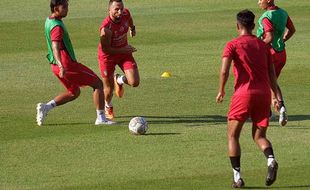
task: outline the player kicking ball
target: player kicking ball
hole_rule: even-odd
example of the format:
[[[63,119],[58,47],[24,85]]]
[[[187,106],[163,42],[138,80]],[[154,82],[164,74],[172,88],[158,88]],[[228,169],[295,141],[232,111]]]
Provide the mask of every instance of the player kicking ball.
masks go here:
[[[112,99],[113,94],[113,90],[115,90],[115,94],[120,98],[123,97],[124,91],[123,85],[126,84],[136,88],[139,85],[140,79],[137,65],[133,57],[133,52],[137,51],[135,48],[128,44],[127,33],[130,32],[130,36],[134,37],[136,34],[135,26],[129,10],[125,8],[122,0],[110,0],[108,7],[108,15],[103,21],[100,27],[100,42],[98,46],[98,56],[99,66],[103,80],[104,87],[105,103],[105,113],[107,118],[112,119],[115,117],[113,110]],[[118,65],[124,73],[124,75],[114,74],[116,65]]]
[[[77,62],[68,32],[62,20],[62,18],[66,17],[68,12],[68,0],[50,0],[51,15],[46,19],[45,26],[45,33],[48,49],[48,53],[47,58],[51,66],[52,71],[54,74],[64,86],[68,90],[65,92],[60,94],[47,103],[41,103],[37,104],[37,114],[36,119],[39,126],[43,125],[43,123],[49,111],[56,107],[67,103],[76,99],[80,94],[80,87],[85,86],[89,86],[93,88],[93,100],[96,107],[97,117],[95,121],[95,125],[102,125],[100,124],[109,125],[114,123],[114,122],[107,120],[104,113],[104,103],[103,84],[99,77],[90,69],[82,64]]]
[[[224,49],[222,57],[222,64],[220,72],[219,92],[216,98],[216,102],[221,103],[225,95],[225,86],[228,79],[231,65],[233,62],[233,67],[235,78],[234,92],[232,97],[228,115],[228,125],[227,129],[228,147],[228,153],[231,163],[233,171],[233,179],[232,188],[242,188],[245,184],[241,174],[241,166],[240,162],[241,152],[239,141],[240,134],[246,119],[251,118],[252,122],[252,137],[254,141],[267,158],[267,165],[268,167],[265,185],[269,186],[276,181],[278,165],[275,159],[271,142],[266,138],[266,134],[269,123],[269,119],[271,99],[270,87],[277,96],[277,84],[276,77],[270,54],[266,44],[251,33],[255,26],[254,22],[255,16],[250,10],[243,10],[237,14],[237,28],[239,36],[227,43]]]

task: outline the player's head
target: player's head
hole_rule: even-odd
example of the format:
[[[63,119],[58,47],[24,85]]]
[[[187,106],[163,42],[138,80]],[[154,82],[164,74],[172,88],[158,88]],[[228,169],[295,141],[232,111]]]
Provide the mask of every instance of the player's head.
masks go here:
[[[261,9],[266,10],[268,7],[273,6],[274,6],[274,0],[258,0],[258,4]]]
[[[241,11],[237,14],[236,19],[237,17],[237,22],[238,28],[244,28],[248,30],[248,31],[252,31],[254,29],[255,25],[254,23],[255,17],[254,13],[247,9]]]
[[[120,21],[121,18],[123,13],[124,7],[123,1],[121,0],[109,0],[109,8],[108,6],[109,15],[112,20],[117,22]]]
[[[70,0],[51,0],[50,3],[51,13],[55,13],[56,14],[60,17],[64,17],[67,16],[68,10],[68,1]]]

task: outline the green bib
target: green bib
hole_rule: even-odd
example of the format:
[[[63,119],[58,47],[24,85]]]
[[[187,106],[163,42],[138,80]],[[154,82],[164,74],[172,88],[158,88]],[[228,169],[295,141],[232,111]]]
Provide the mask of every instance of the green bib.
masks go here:
[[[264,18],[267,18],[272,22],[274,30],[273,33],[273,39],[271,43],[272,47],[277,51],[281,51],[284,50],[285,46],[283,39],[284,34],[287,22],[288,16],[287,12],[282,9],[278,8],[280,9],[273,10],[269,10],[264,13],[259,19],[258,22],[257,37],[261,39],[263,39],[264,30],[263,26],[262,21]]]
[[[66,49],[68,53],[73,61],[76,61],[75,53],[74,52],[69,35],[66,28],[61,20],[47,18],[45,24],[45,35],[47,43],[48,48],[48,52],[47,57],[48,61],[53,64],[57,64],[53,54],[51,37],[50,34],[52,29],[56,26],[60,26],[63,30],[64,32],[63,37],[63,41]]]

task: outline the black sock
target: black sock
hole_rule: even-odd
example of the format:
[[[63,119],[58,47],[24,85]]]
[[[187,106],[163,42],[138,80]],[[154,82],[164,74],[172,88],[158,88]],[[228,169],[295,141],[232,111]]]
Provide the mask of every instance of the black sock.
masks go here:
[[[273,149],[272,147],[269,147],[267,148],[263,151],[267,159],[270,158],[274,158],[274,154]]]
[[[235,156],[237,157],[229,157],[230,159],[232,168],[236,170],[236,171],[240,171],[240,156]]]

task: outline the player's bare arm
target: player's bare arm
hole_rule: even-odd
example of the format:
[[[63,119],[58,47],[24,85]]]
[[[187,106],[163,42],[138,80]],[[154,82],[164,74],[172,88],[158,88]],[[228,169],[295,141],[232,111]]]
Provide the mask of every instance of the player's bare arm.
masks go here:
[[[219,76],[220,79],[219,84],[219,92],[216,98],[216,102],[219,103],[221,103],[223,101],[225,94],[225,86],[229,76],[229,72],[232,61],[232,58],[228,57],[224,57],[222,60],[222,65]]]
[[[283,41],[285,42],[291,38],[294,34],[296,31],[295,27],[292,21],[291,21],[289,25],[288,24],[287,29],[283,37]]]
[[[60,43],[62,42],[56,41],[52,41],[52,48],[54,57],[58,66],[60,70],[59,69],[59,74],[60,78],[63,78],[65,74],[65,70],[62,64],[60,52]]]
[[[130,35],[132,37],[136,36],[136,30],[135,26],[133,22],[133,21],[132,17],[129,21]]]
[[[108,54],[127,54],[132,53],[138,50],[135,48],[130,45],[124,46],[126,47],[119,48],[115,48],[111,47],[112,31],[106,28],[103,28],[100,33],[100,42],[102,47],[102,51]]]
[[[265,34],[265,38],[263,40],[266,44],[270,44],[272,41],[274,37],[273,34],[273,32],[266,32]]]

